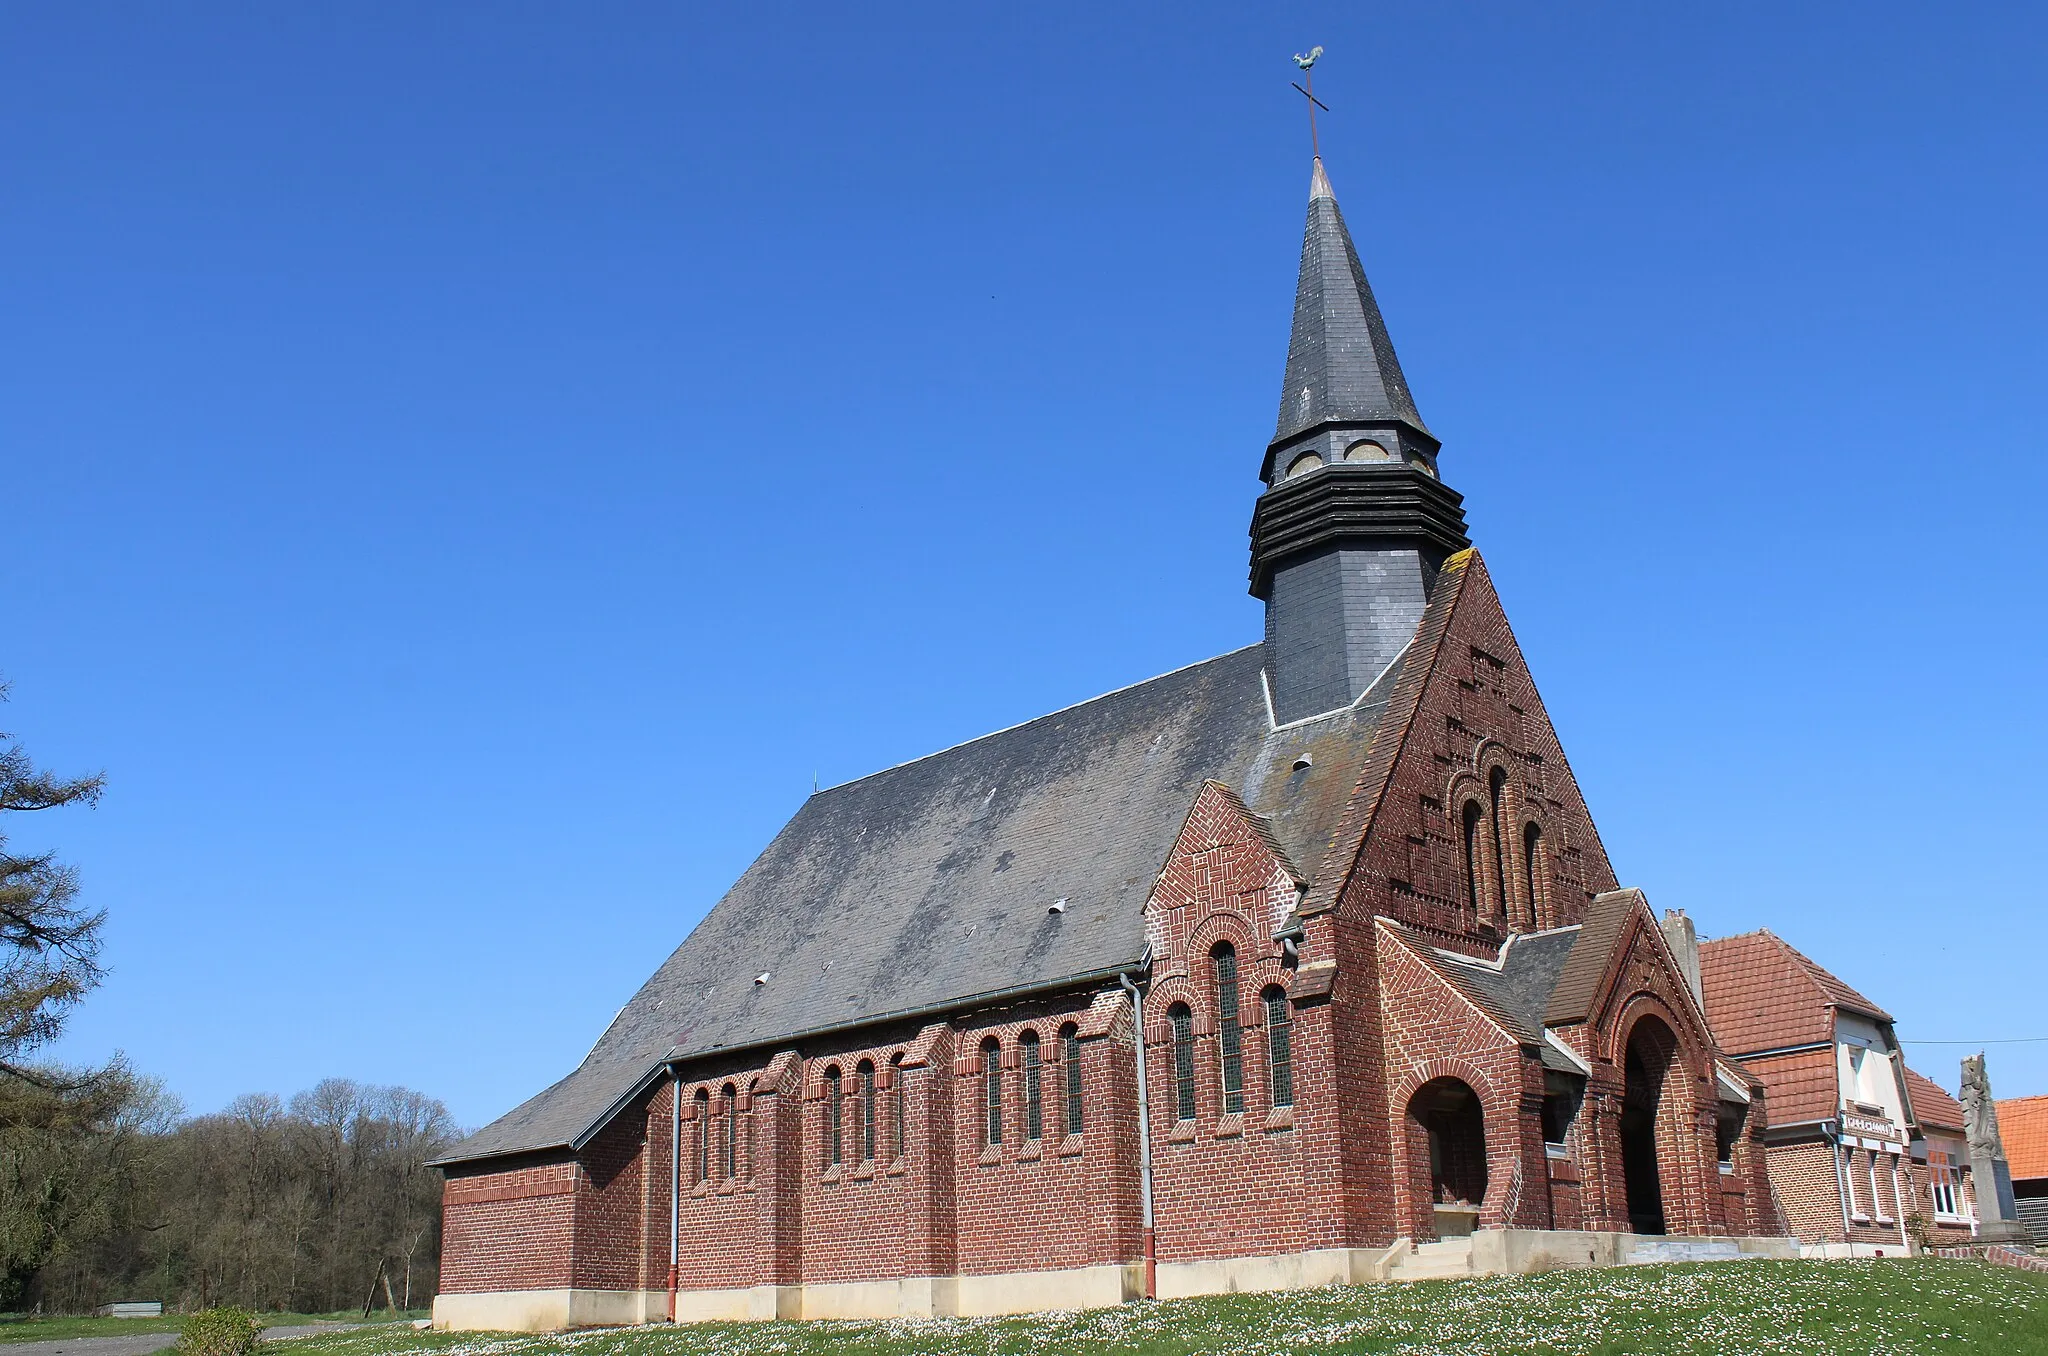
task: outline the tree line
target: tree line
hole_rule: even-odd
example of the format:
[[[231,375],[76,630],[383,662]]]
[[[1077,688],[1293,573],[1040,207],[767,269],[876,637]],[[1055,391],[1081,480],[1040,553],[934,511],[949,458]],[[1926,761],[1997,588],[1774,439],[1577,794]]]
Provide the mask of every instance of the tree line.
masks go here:
[[[230,1304],[257,1310],[323,1312],[362,1307],[422,1308],[435,1291],[439,1251],[439,1173],[426,1164],[457,1137],[443,1104],[413,1090],[328,1079],[286,1101],[268,1093],[241,1097],[220,1113],[181,1119],[155,1084],[130,1077],[128,1099],[96,1124],[54,1127],[43,1135],[7,1139],[0,1152],[9,1180],[0,1187],[0,1229],[12,1235],[43,1201],[55,1207],[46,1229],[22,1229],[27,1246],[5,1258],[4,1278],[16,1293],[0,1297],[0,1307],[77,1313],[114,1300],[158,1299],[179,1310]]]
[[[118,1057],[101,1068],[71,1068],[39,1060],[38,1053],[61,1033],[67,1015],[105,976],[98,960],[105,914],[81,904],[76,870],[49,853],[15,853],[6,830],[15,815],[96,803],[103,787],[100,775],[64,779],[37,767],[17,742],[0,732],[0,1311],[81,1312],[108,1301],[157,1299],[174,1309],[230,1304],[253,1309],[328,1312],[374,1303],[413,1308],[435,1293],[439,1252],[439,1175],[426,1164],[458,1136],[443,1104],[417,1091],[329,1079],[286,1100],[267,1094],[245,1096],[218,1114],[187,1117],[158,1080],[139,1075]]]

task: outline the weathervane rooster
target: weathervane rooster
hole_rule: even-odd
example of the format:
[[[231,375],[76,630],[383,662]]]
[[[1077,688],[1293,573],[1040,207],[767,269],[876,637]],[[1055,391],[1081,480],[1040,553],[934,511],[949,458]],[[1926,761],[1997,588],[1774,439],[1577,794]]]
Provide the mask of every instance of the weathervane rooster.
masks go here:
[[[1329,109],[1313,96],[1313,80],[1312,69],[1324,52],[1324,46],[1316,45],[1306,53],[1294,53],[1292,60],[1302,72],[1306,85],[1297,82],[1293,87],[1304,95],[1309,105],[1309,116],[1313,154],[1319,160],[1319,144],[1315,121],[1316,108]]]

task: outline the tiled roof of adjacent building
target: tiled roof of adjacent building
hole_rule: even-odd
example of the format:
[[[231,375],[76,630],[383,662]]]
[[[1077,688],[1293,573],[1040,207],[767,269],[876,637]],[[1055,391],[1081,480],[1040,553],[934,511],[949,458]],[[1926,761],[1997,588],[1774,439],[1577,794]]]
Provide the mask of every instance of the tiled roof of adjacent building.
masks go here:
[[[1833,1008],[1843,1008],[1887,1023],[1893,1019],[1881,1008],[1767,929],[1751,933],[1701,942],[1700,955],[1708,1021],[1723,1050],[1740,1055],[1834,1040]]]
[[[1995,1104],[2002,1144],[2013,1179],[2048,1179],[2048,1096],[2032,1096],[1997,1100]]]
[[[575,1145],[666,1061],[794,1041],[826,1031],[941,1012],[1002,993],[1082,982],[1141,964],[1145,950],[1142,908],[1194,796],[1208,778],[1232,788],[1298,872],[1313,873],[1334,834],[1401,666],[1397,661],[1352,707],[1276,731],[1269,717],[1258,646],[1254,645],[814,795],[619,1014],[577,1070],[457,1146],[444,1163]]]
[[[1907,1066],[1905,1076],[1914,1121],[1923,1127],[1960,1133],[1965,1129],[1964,1111],[1960,1103],[1931,1080]]]
[[[1833,1117],[1840,1111],[1840,1088],[1835,1049],[1829,1045],[1746,1059],[1741,1065],[1765,1085],[1770,1125],[1778,1126],[1809,1124]]]

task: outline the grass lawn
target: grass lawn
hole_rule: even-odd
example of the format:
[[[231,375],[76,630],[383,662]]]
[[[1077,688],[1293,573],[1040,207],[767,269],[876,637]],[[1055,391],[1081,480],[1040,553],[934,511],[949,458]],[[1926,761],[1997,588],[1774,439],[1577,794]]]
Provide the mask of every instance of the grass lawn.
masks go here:
[[[1750,1262],[1639,1267],[1198,1299],[1019,1318],[712,1324],[543,1335],[419,1333],[409,1329],[331,1334],[292,1341],[288,1356],[1111,1356],[1278,1356],[1282,1353],[1415,1353],[1439,1356],[1879,1356],[1968,1352],[2048,1356],[2048,1277],[1967,1261]]]
[[[159,1318],[111,1318],[80,1316],[40,1318],[22,1314],[0,1314],[0,1345],[22,1342],[155,1333],[174,1333],[180,1331],[187,1315],[169,1313]],[[330,1321],[362,1322],[360,1311],[321,1314],[264,1313],[257,1316],[266,1327],[291,1326]],[[374,1323],[426,1317],[426,1310],[398,1317],[381,1310],[373,1312],[368,1321]]]

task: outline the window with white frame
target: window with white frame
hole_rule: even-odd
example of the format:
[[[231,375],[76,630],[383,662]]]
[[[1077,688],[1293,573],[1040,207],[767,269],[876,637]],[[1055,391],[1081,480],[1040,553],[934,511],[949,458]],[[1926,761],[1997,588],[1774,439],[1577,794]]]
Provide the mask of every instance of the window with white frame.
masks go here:
[[[1949,1219],[1966,1219],[1961,1173],[1953,1155],[1945,1151],[1929,1149],[1929,1173],[1934,1212],[1937,1217]]]

